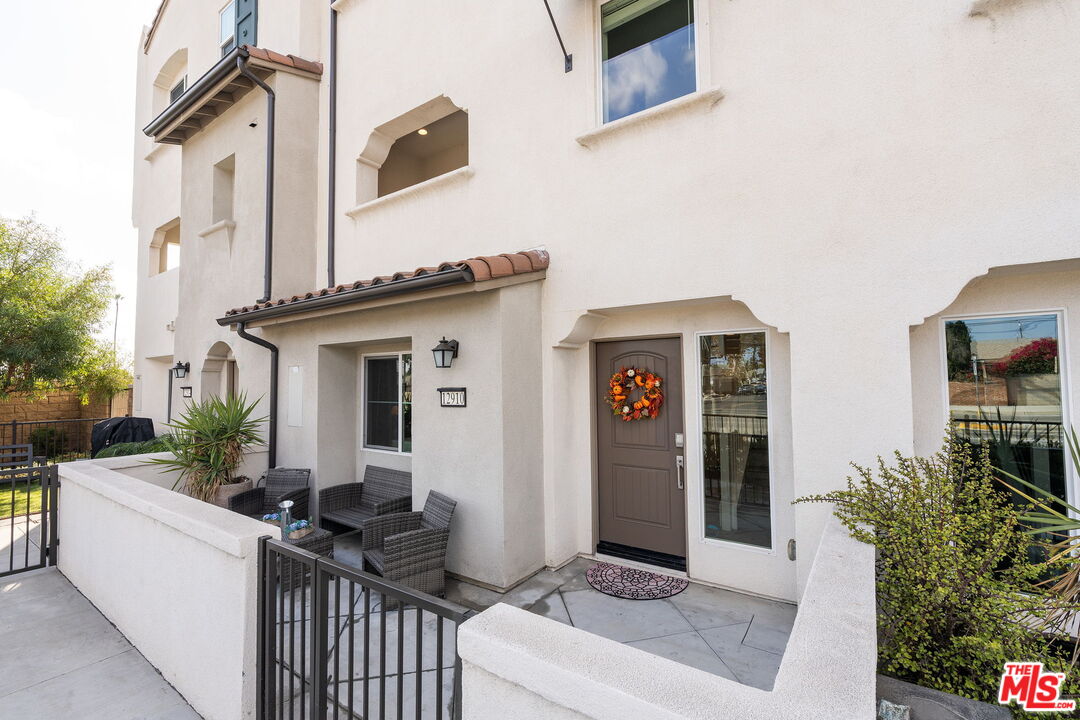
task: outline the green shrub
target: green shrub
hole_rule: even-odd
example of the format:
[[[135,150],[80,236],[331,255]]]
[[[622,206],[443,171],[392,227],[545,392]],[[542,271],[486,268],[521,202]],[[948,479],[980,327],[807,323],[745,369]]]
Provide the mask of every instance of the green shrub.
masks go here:
[[[64,429],[45,426],[34,429],[28,434],[28,441],[33,447],[34,454],[38,456],[44,456],[50,459],[60,456],[65,450],[67,442],[67,434]]]
[[[149,440],[114,444],[105,448],[98,453],[96,458],[102,458],[117,457],[151,453],[164,452],[168,450],[167,442],[172,436],[164,435]]]
[[[1060,640],[1036,633],[1021,623],[1021,618],[1039,619],[1060,608],[1061,599],[1032,591],[1033,583],[1048,570],[1047,564],[1029,561],[1029,548],[1038,541],[1020,528],[1020,512],[998,485],[986,449],[975,449],[950,435],[941,451],[929,458],[905,457],[897,453],[892,468],[880,457],[876,470],[858,466],[846,490],[801,499],[796,502],[835,502],[835,513],[855,538],[877,546],[878,668],[881,673],[929,687],[994,704],[1004,663],[1011,661],[1041,661],[1049,669],[1064,673],[1068,664]],[[1069,679],[1065,694],[1080,691],[1080,681],[1075,676]]]
[[[206,501],[212,501],[219,486],[237,482],[235,475],[246,450],[263,444],[258,426],[267,418],[252,418],[258,401],[249,403],[243,393],[237,396],[230,394],[224,398],[213,396],[201,402],[188,406],[180,419],[169,425],[173,430],[173,436],[163,442],[173,457],[147,459],[148,463],[162,466],[162,472],[175,471],[179,474],[174,490],[182,486],[187,495]]]

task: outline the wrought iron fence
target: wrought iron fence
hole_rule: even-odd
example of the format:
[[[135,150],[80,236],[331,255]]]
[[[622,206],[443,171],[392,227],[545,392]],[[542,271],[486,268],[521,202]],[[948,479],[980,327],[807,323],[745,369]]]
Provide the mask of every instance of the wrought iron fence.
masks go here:
[[[57,546],[56,523],[59,481],[57,466],[34,463],[30,458],[25,464],[0,468],[0,549],[0,577],[43,567],[56,563]],[[20,456],[20,448],[0,448],[6,462],[17,462],[11,458]],[[29,448],[23,445],[25,457],[29,458]]]
[[[35,456],[42,456],[53,462],[61,462],[72,460],[89,458],[91,453],[91,438],[93,425],[108,418],[88,418],[40,421],[13,421],[0,424],[0,444],[9,445],[33,444]]]
[[[264,538],[260,541],[257,716],[258,720],[351,718],[453,718],[461,718],[461,663],[456,650],[456,629],[469,612],[464,608],[308,552],[287,543]]]
[[[969,441],[980,443],[986,442],[1017,446],[1024,446],[1059,449],[1064,447],[1064,426],[1062,422],[1007,419],[987,416],[977,417],[952,418],[952,422],[960,436]]]

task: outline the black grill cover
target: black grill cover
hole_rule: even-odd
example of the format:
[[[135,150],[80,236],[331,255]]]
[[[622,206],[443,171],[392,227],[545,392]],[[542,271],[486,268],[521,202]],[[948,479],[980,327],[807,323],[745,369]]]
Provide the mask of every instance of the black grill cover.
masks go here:
[[[125,417],[115,417],[95,424],[92,430],[91,443],[91,457],[96,457],[101,450],[114,444],[129,442],[139,442],[149,440],[155,437],[152,419],[147,418]]]

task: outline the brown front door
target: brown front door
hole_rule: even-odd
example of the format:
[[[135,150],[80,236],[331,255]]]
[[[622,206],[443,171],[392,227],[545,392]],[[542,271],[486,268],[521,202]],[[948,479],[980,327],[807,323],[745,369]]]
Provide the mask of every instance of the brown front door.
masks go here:
[[[683,404],[680,339],[668,338],[596,343],[596,390],[599,409],[597,427],[598,457],[599,551],[631,557],[634,549],[642,551],[639,559],[648,561],[651,553],[662,565],[686,556],[686,515],[682,471],[676,464],[684,449],[676,446],[676,435],[683,434]],[[625,367],[644,369],[661,377],[664,399],[658,417],[625,422],[615,415],[607,401],[611,376]],[[636,401],[639,391],[630,394],[628,402]]]

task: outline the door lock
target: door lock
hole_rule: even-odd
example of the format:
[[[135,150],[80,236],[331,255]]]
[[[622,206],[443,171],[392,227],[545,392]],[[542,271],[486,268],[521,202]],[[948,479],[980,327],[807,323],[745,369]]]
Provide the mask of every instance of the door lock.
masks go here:
[[[680,491],[684,489],[684,479],[683,475],[684,471],[684,457],[681,455],[676,455],[675,459],[677,478],[677,487]]]

